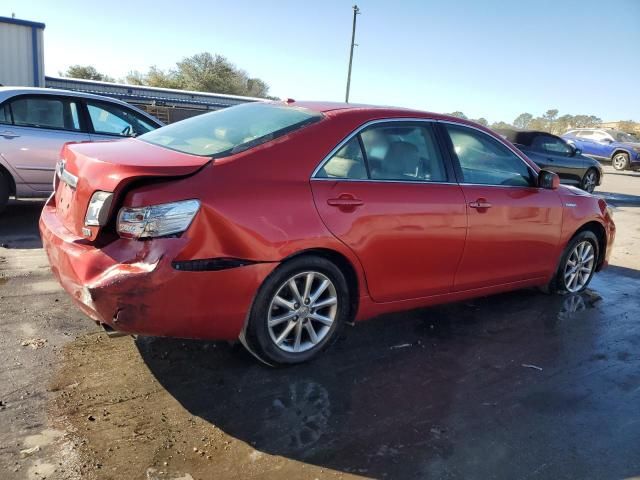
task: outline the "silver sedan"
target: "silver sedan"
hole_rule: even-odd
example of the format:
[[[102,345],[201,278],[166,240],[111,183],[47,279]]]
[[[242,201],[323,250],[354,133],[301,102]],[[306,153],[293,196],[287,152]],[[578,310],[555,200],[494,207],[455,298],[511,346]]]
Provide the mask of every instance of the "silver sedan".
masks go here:
[[[6,204],[10,196],[29,198],[47,197],[51,193],[54,170],[62,146],[68,142],[83,142],[99,140],[110,140],[139,135],[162,126],[161,122],[139,109],[119,100],[101,96],[64,90],[41,88],[0,87],[0,212]]]

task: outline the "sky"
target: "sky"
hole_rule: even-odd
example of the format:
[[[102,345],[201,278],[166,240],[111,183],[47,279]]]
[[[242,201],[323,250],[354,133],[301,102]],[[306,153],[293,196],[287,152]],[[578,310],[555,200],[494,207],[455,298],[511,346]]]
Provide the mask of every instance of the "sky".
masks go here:
[[[359,9],[350,98],[351,102],[402,106],[437,112],[463,111],[470,118],[486,117],[489,121],[511,121],[523,111],[538,116],[555,107],[562,114],[594,114],[606,121],[640,119],[640,0],[379,0],[247,0],[243,1],[213,0],[131,0],[127,2],[84,0],[0,0],[0,16],[11,16],[45,23],[45,73],[54,76],[73,64],[89,64],[108,75],[122,79],[130,70],[146,71],[152,64],[166,70],[184,57],[206,51],[222,54],[254,77],[262,78],[271,86],[271,95],[299,100],[344,101],[354,1]]]

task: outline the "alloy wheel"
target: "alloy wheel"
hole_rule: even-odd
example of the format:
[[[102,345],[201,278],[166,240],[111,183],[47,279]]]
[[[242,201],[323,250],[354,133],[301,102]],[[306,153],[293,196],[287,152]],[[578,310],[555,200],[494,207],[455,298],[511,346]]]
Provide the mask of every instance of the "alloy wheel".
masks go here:
[[[625,155],[626,154],[620,153],[616,155],[615,155],[613,159],[613,167],[618,170],[622,170],[626,167],[627,159]]]
[[[316,271],[305,271],[291,277],[280,286],[271,300],[268,313],[267,324],[270,337],[276,347],[286,352],[293,353],[299,353],[306,352],[322,342],[329,333],[338,313],[338,297],[335,285],[326,275]]]
[[[592,193],[595,189],[597,181],[597,174],[595,171],[591,170],[585,175],[583,182],[583,186],[584,190],[590,193]]]
[[[593,272],[595,264],[595,251],[592,244],[589,241],[585,240],[576,245],[567,259],[564,270],[564,281],[566,289],[571,293],[577,292],[583,289],[589,281]]]

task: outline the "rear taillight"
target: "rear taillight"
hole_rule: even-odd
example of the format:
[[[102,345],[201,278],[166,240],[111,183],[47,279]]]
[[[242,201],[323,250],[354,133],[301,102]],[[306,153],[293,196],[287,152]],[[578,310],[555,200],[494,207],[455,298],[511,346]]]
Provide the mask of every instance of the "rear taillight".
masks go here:
[[[137,208],[123,207],[118,214],[117,227],[118,234],[123,237],[132,238],[153,238],[178,234],[187,230],[200,207],[200,202],[196,200],[187,200],[177,202]]]

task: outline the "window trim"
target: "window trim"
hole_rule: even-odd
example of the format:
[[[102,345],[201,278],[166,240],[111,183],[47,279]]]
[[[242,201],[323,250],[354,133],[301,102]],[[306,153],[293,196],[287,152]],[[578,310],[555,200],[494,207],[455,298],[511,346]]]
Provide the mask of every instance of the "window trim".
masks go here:
[[[329,152],[319,163],[315,168],[310,176],[310,180],[323,181],[393,183],[429,185],[442,184],[457,184],[455,170],[448,155],[444,146],[437,127],[436,127],[438,120],[434,119],[407,117],[397,117],[372,120],[366,122],[355,129],[350,133]],[[425,128],[431,128],[436,143],[435,147],[440,155],[444,168],[445,173],[447,177],[447,181],[405,180],[396,180],[374,179],[370,178],[370,171],[365,149],[360,135],[364,130],[373,125],[377,125],[397,122],[408,123],[422,123],[427,124]],[[357,135],[360,146],[369,178],[365,179],[334,178],[318,177],[319,172],[340,149]]]
[[[34,93],[21,93],[8,98],[0,104],[0,108],[7,107],[11,117],[11,123],[4,122],[0,122],[1,125],[8,125],[14,128],[32,128],[40,130],[50,130],[58,132],[66,132],[79,134],[88,133],[86,123],[82,113],[83,107],[82,97],[70,95],[58,95]],[[27,125],[16,124],[12,106],[12,102],[26,98],[32,98],[57,100],[70,103],[75,102],[77,106],[78,120],[80,128],[78,130],[72,129],[47,126]]]
[[[443,134],[446,140],[449,153],[453,163],[456,176],[459,185],[472,186],[494,187],[503,188],[532,188],[539,189],[538,184],[539,167],[533,165],[523,158],[522,154],[508,144],[477,127],[457,122],[446,120],[438,120],[438,123],[442,126]],[[517,158],[527,166],[532,173],[535,185],[524,186],[516,185],[507,185],[485,184],[469,182],[464,182],[464,177],[460,163],[455,151],[450,137],[443,124],[453,125],[459,127],[467,128],[479,132],[483,135],[502,145],[512,152]]]

